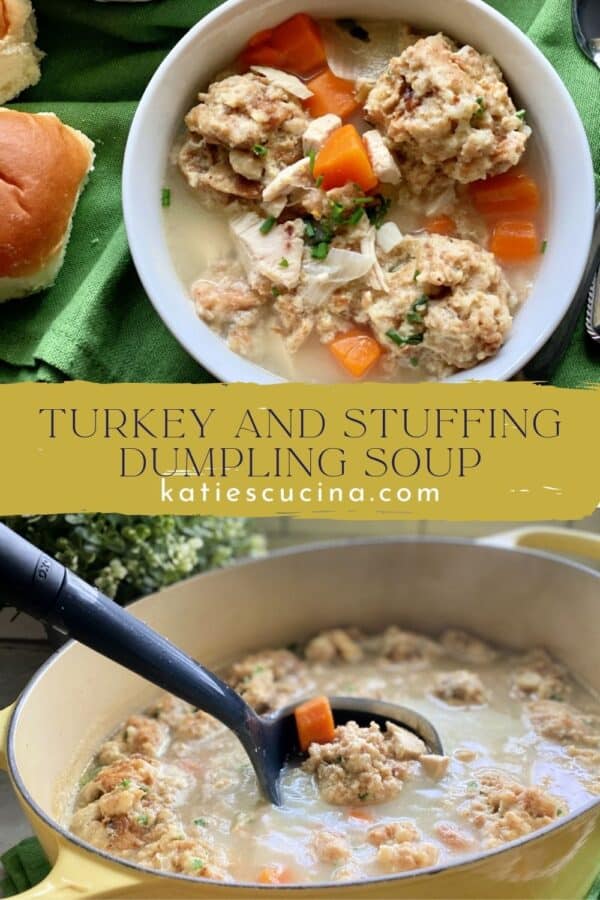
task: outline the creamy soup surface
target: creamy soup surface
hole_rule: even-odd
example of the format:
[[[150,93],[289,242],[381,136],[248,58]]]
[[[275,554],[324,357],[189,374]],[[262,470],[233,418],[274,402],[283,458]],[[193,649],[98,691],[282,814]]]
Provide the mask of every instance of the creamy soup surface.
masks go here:
[[[399,729],[359,728],[355,723],[337,726],[332,742],[311,745],[305,757],[289,766],[283,776],[283,806],[274,808],[260,797],[252,768],[236,738],[214,719],[165,694],[143,713],[132,715],[101,748],[82,778],[68,825],[76,835],[113,855],[161,870],[212,879],[277,884],[367,879],[437,865],[445,865],[527,835],[578,809],[600,793],[600,708],[598,700],[542,649],[519,654],[490,646],[464,632],[448,631],[437,640],[393,627],[370,637],[348,628],[324,632],[300,648],[256,652],[223,669],[222,675],[261,714],[317,694],[371,697],[404,704],[426,715],[438,729],[446,756],[434,756],[414,735]]]
[[[518,109],[493,58],[442,35],[424,35],[397,21],[311,20],[303,14],[251,39],[248,46],[199,96],[173,149],[163,192],[165,229],[174,264],[199,317],[236,352],[289,380],[327,382],[369,379],[401,381],[437,380],[474,366],[497,353],[509,338],[513,317],[528,296],[546,247],[543,158],[523,110]],[[311,36],[310,54],[286,45],[293,31],[299,43]]]

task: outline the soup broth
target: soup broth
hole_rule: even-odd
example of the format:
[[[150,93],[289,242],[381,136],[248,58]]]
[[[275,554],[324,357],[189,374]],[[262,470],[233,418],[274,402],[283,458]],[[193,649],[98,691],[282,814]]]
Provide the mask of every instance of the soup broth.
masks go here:
[[[306,760],[289,766],[282,776],[283,806],[273,808],[260,796],[253,770],[236,738],[216,721],[167,695],[141,715],[132,716],[103,746],[81,782],[70,827],[78,836],[122,858],[165,870],[236,882],[295,883],[366,879],[456,861],[525,836],[581,807],[599,793],[600,723],[598,701],[542,649],[522,654],[491,647],[463,632],[449,631],[436,640],[392,627],[374,637],[340,629],[323,633],[298,650],[269,650],[242,659],[223,671],[225,677],[261,714],[313,694],[378,698],[411,707],[427,716],[438,730],[446,757],[432,756],[413,736],[399,731],[392,756],[383,761],[376,748],[387,732],[339,726],[331,743],[310,745]]]

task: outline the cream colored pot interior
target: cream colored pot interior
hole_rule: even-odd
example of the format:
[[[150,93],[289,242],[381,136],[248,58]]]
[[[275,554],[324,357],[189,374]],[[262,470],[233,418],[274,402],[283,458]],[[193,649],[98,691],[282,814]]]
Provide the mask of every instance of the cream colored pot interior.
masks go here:
[[[492,641],[523,649],[541,643],[573,669],[589,685],[600,690],[600,672],[597,665],[597,622],[598,578],[593,573],[541,555],[453,542],[389,542],[350,544],[291,552],[196,578],[141,601],[131,610],[207,666],[215,666],[249,650],[288,644],[328,626],[351,624],[370,630],[394,623],[435,634],[447,626],[464,627]],[[157,689],[80,645],[71,645],[50,663],[30,690],[14,727],[14,756],[25,787],[47,816],[60,818],[79,772],[101,740],[128,713],[143,706]]]

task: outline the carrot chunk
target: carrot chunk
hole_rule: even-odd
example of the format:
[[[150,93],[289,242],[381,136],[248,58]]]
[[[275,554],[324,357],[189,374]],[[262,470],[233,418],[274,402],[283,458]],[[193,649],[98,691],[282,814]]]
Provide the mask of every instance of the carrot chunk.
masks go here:
[[[473,203],[477,210],[483,214],[493,216],[498,215],[530,214],[536,211],[540,205],[540,193],[537,183],[529,176],[522,172],[509,172],[485,180],[472,183],[469,187],[469,192]]]
[[[374,817],[370,810],[357,807],[350,807],[347,812],[348,817],[354,819],[370,822],[372,822]]]
[[[496,224],[491,238],[490,249],[499,260],[505,263],[516,263],[529,261],[541,252],[541,247],[535,224],[530,221],[515,219],[503,219]]]
[[[426,219],[425,224],[425,229],[428,233],[449,236],[456,234],[456,222],[450,216],[444,215],[440,215]]]
[[[354,94],[355,82],[337,77],[328,67],[323,72],[308,82],[307,87],[313,92],[313,96],[306,102],[306,106],[311,115],[316,118],[332,112],[344,119],[353,114],[359,106]]]
[[[329,344],[329,349],[338,362],[355,378],[359,378],[365,375],[379,360],[383,352],[381,346],[371,335],[360,330],[356,329],[340,335]]]
[[[365,145],[357,129],[352,125],[346,125],[333,131],[316,157],[313,171],[315,178],[323,178],[322,183],[324,190],[341,187],[349,183],[356,183],[365,192],[373,189],[378,183],[369,159]]]
[[[316,72],[326,65],[326,58],[325,47],[317,24],[311,17],[304,13],[300,13],[284,21],[274,29],[270,41],[271,45],[285,54],[288,70],[300,75],[308,75]]]
[[[268,43],[271,38],[273,34],[273,28],[268,28],[260,31],[256,33],[251,37],[247,43],[248,48],[254,47]]]
[[[265,66],[278,69],[284,69],[286,60],[283,53],[267,44],[261,44],[254,46],[248,46],[242,53],[240,57],[240,65],[243,70],[247,70],[254,66]]]
[[[248,68],[253,65],[264,65],[279,68],[297,75],[308,76],[315,74],[326,66],[326,56],[324,44],[316,22],[308,14],[300,13],[286,20],[274,28],[261,30],[251,37],[240,57],[240,62],[243,68]]]
[[[261,884],[288,884],[294,882],[294,877],[292,871],[287,867],[279,865],[271,865],[261,869],[258,875],[257,881]]]
[[[333,740],[335,727],[331,708],[328,698],[324,696],[320,696],[311,699],[297,707],[294,712],[301,751],[306,752],[312,743],[326,743]]]

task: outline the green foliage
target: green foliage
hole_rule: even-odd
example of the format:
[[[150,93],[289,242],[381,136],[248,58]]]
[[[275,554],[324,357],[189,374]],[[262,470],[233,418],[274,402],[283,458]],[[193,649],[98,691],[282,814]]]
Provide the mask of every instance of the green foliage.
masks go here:
[[[155,516],[130,516],[111,514],[75,514],[61,515],[11,517],[4,520],[8,526],[74,571],[81,577],[121,604],[151,593],[199,572],[226,565],[236,558],[261,555],[265,548],[264,537],[254,533],[247,520],[236,518]]]

